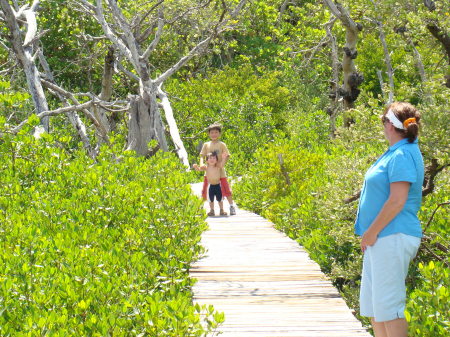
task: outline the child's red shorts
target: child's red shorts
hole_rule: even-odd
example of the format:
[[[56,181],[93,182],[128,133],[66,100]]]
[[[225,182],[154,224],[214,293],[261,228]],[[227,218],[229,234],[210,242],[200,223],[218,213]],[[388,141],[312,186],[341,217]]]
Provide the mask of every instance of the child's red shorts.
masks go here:
[[[221,188],[222,196],[227,197],[232,195],[232,192],[229,185],[226,177],[222,178],[220,178],[220,184]],[[207,200],[207,196],[208,184],[209,186],[206,176],[204,176],[204,179],[202,191],[202,196],[204,200]]]

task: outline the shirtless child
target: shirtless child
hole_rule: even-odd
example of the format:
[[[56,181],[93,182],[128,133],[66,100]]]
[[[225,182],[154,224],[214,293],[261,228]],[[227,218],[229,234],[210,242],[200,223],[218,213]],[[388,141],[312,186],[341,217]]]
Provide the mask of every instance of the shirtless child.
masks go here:
[[[207,154],[210,153],[216,152],[220,163],[224,160],[223,167],[230,157],[230,153],[225,143],[220,140],[222,133],[222,125],[215,123],[207,127],[208,134],[210,141],[203,144],[200,154],[200,166],[202,166]],[[221,170],[220,184],[223,197],[227,198],[228,202],[230,206],[230,215],[236,215],[236,207],[233,200],[232,196],[232,192],[228,181],[226,172],[224,166]],[[208,182],[207,177],[205,175],[204,182],[202,191],[202,195],[206,201]],[[228,154],[227,159],[221,154],[226,153]]]
[[[207,165],[198,166],[197,164],[193,164],[193,168],[198,171],[206,171],[205,175],[209,184],[209,192],[208,190],[209,198],[210,211],[207,216],[215,216],[214,207],[214,196],[219,204],[220,211],[220,215],[228,215],[223,209],[222,193],[220,181],[221,175],[221,171],[228,155],[227,153],[222,153],[222,159],[219,163],[217,152],[207,153]]]

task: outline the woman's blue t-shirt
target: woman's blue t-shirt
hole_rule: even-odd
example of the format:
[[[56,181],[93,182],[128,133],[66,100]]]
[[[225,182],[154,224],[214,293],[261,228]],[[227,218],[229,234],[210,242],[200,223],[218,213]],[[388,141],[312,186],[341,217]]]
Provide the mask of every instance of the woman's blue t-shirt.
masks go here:
[[[422,188],[424,177],[424,166],[423,159],[416,140],[410,144],[407,139],[403,139],[393,145],[370,167],[365,176],[365,180],[361,194],[360,201],[355,227],[355,233],[362,236],[377,216],[390,195],[390,184],[394,182],[405,181],[411,183],[407,200],[403,208],[391,222],[377,235],[381,237],[397,233],[402,233],[413,236],[422,237],[422,232],[420,222],[417,216],[417,213],[421,206],[422,194]]]

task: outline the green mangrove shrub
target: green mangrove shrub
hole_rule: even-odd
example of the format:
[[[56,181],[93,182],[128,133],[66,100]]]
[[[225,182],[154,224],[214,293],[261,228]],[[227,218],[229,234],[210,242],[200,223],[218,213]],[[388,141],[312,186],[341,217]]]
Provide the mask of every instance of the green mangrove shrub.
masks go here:
[[[206,227],[201,201],[192,196],[186,176],[174,155],[160,153],[147,160],[128,153],[104,148],[95,162],[79,150],[66,151],[63,144],[71,139],[57,139],[48,134],[38,141],[28,136],[30,125],[17,136],[5,135],[0,140],[0,294],[0,336],[204,336],[215,329],[224,317],[212,308],[193,304],[191,290],[194,280],[188,277],[189,266],[204,252],[199,244],[200,236]]]

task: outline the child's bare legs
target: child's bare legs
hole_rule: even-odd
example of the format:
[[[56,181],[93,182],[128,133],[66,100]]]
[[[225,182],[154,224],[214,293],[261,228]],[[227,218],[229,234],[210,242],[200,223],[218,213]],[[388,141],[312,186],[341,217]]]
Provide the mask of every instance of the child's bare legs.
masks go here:
[[[215,215],[214,210],[214,202],[211,202],[210,200],[209,204],[210,208],[210,213],[209,211],[208,216],[213,216]]]
[[[224,211],[223,206],[223,200],[222,200],[217,203],[219,203],[220,213],[221,216],[224,216],[229,215]]]

